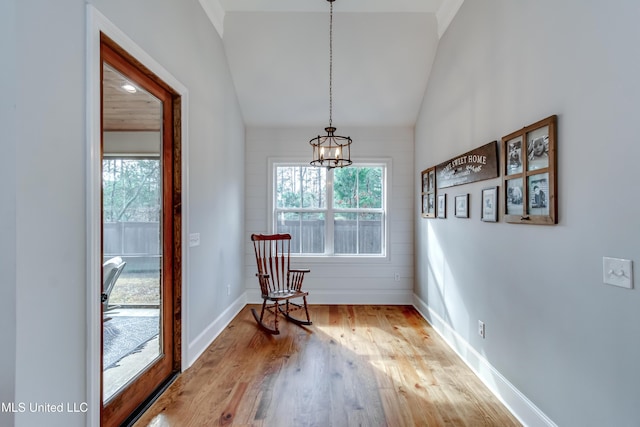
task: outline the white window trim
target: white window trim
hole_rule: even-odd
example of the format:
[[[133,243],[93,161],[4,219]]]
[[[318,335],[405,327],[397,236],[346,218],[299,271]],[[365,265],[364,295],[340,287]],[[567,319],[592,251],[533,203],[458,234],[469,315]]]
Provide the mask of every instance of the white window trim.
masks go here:
[[[385,165],[383,185],[385,197],[383,201],[384,231],[384,254],[362,254],[358,255],[346,254],[332,254],[328,255],[308,254],[292,254],[291,258],[303,259],[305,263],[314,264],[324,264],[329,263],[345,264],[350,263],[369,264],[390,263],[391,257],[390,230],[391,226],[390,199],[389,189],[393,188],[392,183],[392,159],[387,157],[379,158],[363,158],[353,162],[353,166]],[[267,212],[269,232],[273,232],[275,226],[274,213],[276,201],[276,195],[274,189],[274,167],[278,165],[305,165],[309,163],[308,158],[292,157],[269,157],[268,164],[267,195],[269,194],[267,202]],[[333,179],[327,185],[327,216],[333,213],[332,203],[328,202],[333,199]],[[329,228],[325,237],[326,241],[333,238],[333,222],[327,222]]]

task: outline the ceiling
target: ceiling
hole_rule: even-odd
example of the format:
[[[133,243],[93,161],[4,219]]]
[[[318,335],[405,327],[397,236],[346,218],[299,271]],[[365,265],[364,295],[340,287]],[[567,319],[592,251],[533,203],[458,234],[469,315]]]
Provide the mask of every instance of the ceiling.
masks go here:
[[[147,131],[161,131],[162,117],[162,103],[156,98],[117,71],[108,64],[104,64],[103,69],[102,83],[103,99],[102,127],[104,132]],[[130,92],[123,88],[127,84],[135,88]]]
[[[324,0],[199,0],[222,39],[246,125],[286,127],[301,126],[316,126],[321,129],[329,124],[329,2]],[[439,39],[457,12],[463,0],[336,0],[334,4],[333,57],[333,123],[339,130],[341,126],[413,126],[416,120]]]

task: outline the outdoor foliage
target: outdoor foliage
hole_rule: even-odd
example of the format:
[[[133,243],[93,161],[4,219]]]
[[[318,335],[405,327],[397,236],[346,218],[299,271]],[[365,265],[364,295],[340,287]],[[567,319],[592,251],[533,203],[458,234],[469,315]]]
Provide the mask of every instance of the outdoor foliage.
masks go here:
[[[326,199],[326,170],[321,168],[312,167],[290,166],[276,168],[277,200],[277,208],[325,208]]]
[[[326,203],[326,170],[322,168],[303,166],[276,167],[276,180],[277,208],[324,208]],[[350,167],[334,170],[334,188],[333,207],[343,209],[364,209],[371,208],[378,209],[382,208],[382,167]]]
[[[334,208],[357,208],[361,209],[372,208],[382,208],[382,167],[349,167],[351,168],[336,169],[334,172],[335,176],[334,181]]]
[[[155,159],[139,159],[105,158],[103,162],[103,222],[138,221],[144,222],[159,221],[161,192],[160,183],[160,168],[159,161]]]

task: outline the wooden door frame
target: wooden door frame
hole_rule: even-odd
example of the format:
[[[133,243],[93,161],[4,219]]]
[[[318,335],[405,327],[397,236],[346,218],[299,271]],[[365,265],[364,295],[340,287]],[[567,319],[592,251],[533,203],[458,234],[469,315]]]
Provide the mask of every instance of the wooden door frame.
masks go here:
[[[86,65],[87,103],[86,115],[87,147],[87,182],[86,186],[87,202],[86,208],[87,228],[87,333],[87,392],[86,396],[87,410],[87,425],[99,425],[102,402],[101,377],[102,368],[101,361],[102,306],[100,300],[102,261],[101,256],[102,247],[101,194],[101,133],[100,118],[101,114],[100,95],[101,85],[100,34],[106,36],[136,59],[137,63],[165,83],[176,96],[173,103],[174,119],[174,185],[182,191],[175,194],[173,202],[175,217],[173,232],[179,247],[173,263],[179,274],[174,274],[174,280],[178,285],[174,288],[176,305],[173,312],[180,318],[187,304],[186,298],[187,260],[186,251],[179,249],[187,247],[188,214],[186,201],[188,197],[188,182],[186,173],[188,161],[188,90],[179,81],[91,5],[87,5],[87,61]],[[181,322],[176,322],[174,353],[175,369],[182,370],[187,362],[187,347],[181,344],[188,331],[188,319],[184,318]]]
[[[139,376],[110,399],[108,403],[103,403],[101,412],[102,425],[119,425],[140,407],[149,396],[180,368],[180,354],[178,350],[180,346],[180,308],[178,304],[180,300],[180,259],[181,247],[179,239],[174,241],[174,235],[179,236],[181,227],[180,218],[181,213],[180,184],[179,96],[173,90],[105,34],[101,33],[101,62],[108,65],[162,102],[162,143],[160,152],[162,192],[161,213],[162,247],[160,293],[161,297],[160,314],[162,335],[160,340],[161,346],[161,356],[143,370]],[[104,369],[102,382],[104,390]],[[177,117],[174,121],[174,109]]]

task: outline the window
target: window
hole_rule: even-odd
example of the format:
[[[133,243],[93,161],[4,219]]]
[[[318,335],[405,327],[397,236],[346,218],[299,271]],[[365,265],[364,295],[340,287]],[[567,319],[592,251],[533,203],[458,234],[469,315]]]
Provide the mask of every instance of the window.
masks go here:
[[[338,256],[386,256],[386,183],[387,163],[360,164],[344,168],[328,170],[298,163],[273,163],[273,205],[274,231],[278,233],[288,233],[292,235],[292,253],[307,255]]]

